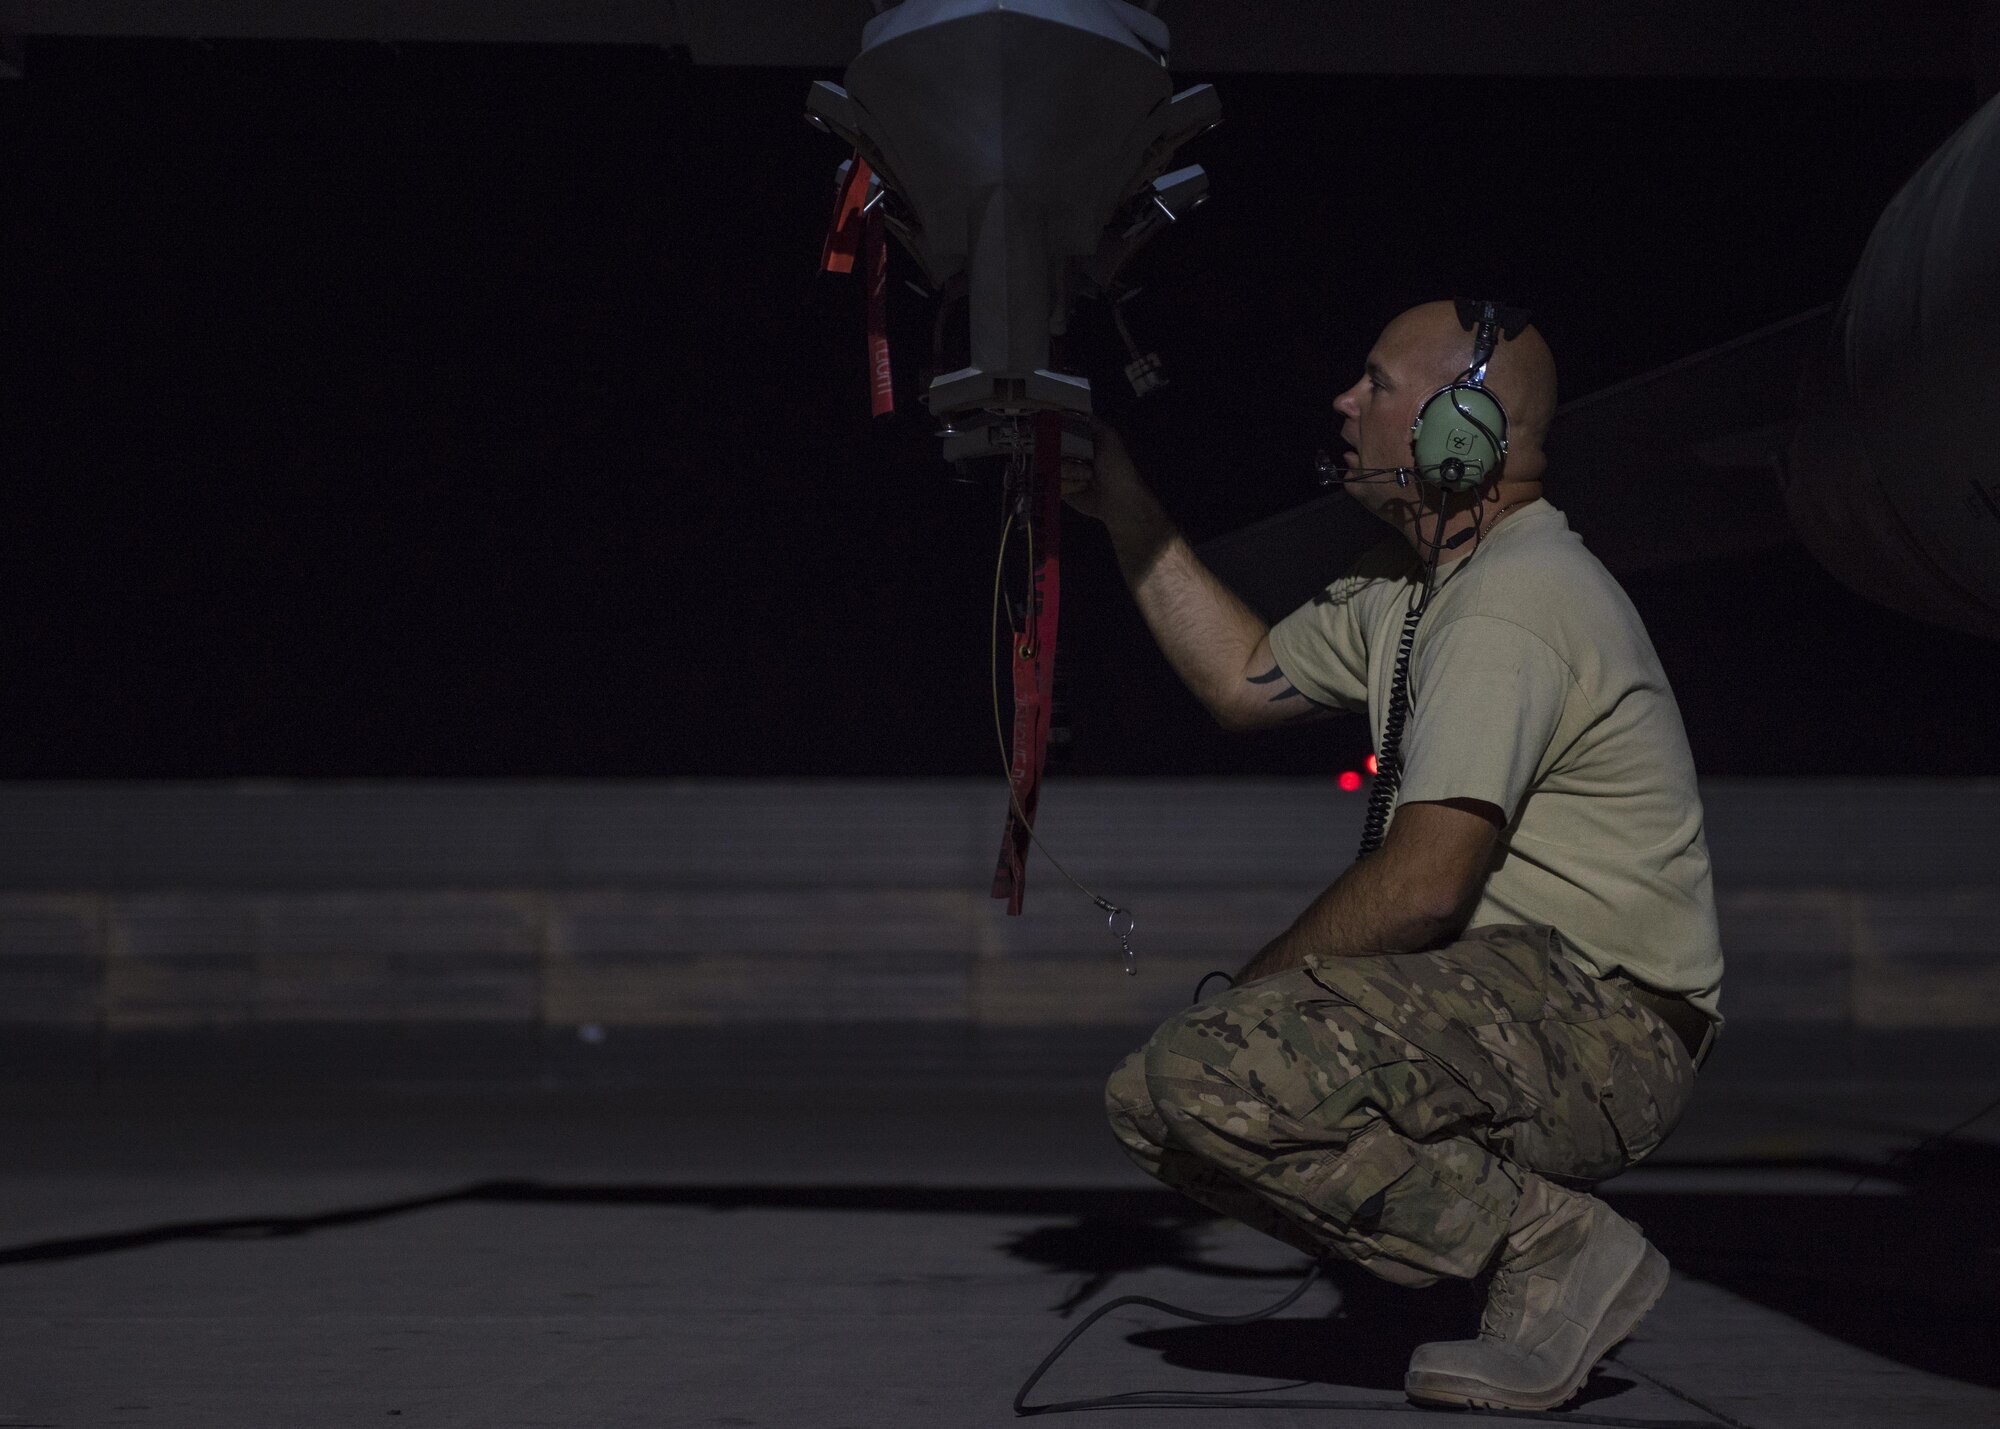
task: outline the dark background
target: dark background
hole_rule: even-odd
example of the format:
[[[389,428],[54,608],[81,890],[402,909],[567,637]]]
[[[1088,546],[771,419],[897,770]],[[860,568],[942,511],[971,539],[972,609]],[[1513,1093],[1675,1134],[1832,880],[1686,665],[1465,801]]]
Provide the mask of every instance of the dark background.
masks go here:
[[[800,119],[808,72],[695,68],[676,52],[633,48],[34,40],[22,79],[0,84],[0,311],[4,312],[0,777],[997,774],[986,659],[997,492],[951,481],[914,399],[925,308],[898,288],[899,418],[869,422],[858,285],[815,271],[840,146]],[[1167,358],[1174,385],[1125,418],[1140,463],[1197,541],[1315,496],[1308,459],[1335,436],[1329,407],[1388,315],[1430,296],[1486,294],[1535,306],[1574,397],[1837,297],[1883,204],[1974,106],[1971,88],[1928,81],[1338,78],[1216,75],[1228,122],[1186,154],[1212,172],[1214,201],[1140,260],[1133,326]],[[1629,580],[1678,693],[1703,773],[2000,773],[1978,700],[1993,691],[1994,650],[1852,597],[1794,546]],[[1248,739],[1214,731],[1144,637],[1097,529],[1074,517],[1066,545],[1063,698],[1074,773],[1309,772],[1351,767],[1366,748],[1361,720]]]

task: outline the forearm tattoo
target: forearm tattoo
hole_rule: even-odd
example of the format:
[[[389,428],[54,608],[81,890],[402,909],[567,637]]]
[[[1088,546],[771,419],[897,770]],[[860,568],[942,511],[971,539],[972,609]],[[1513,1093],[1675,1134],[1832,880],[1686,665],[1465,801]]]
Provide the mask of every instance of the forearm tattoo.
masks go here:
[[[1267,703],[1275,704],[1290,700],[1300,700],[1301,706],[1287,715],[1292,720],[1309,719],[1333,712],[1330,708],[1313,701],[1283,676],[1281,668],[1275,664],[1261,675],[1246,676],[1249,683],[1260,686],[1282,684],[1282,688],[1268,696]]]

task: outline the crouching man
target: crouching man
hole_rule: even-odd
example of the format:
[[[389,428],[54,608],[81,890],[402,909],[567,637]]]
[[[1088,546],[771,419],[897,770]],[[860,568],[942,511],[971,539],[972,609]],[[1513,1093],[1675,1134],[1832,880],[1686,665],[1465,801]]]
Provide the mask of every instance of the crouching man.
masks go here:
[[[1340,396],[1348,490],[1396,532],[1307,604],[1270,628],[1202,566],[1146,488],[1114,433],[1103,432],[1093,473],[1072,483],[1071,504],[1105,523],[1138,606],[1178,674],[1224,726],[1244,730],[1346,710],[1367,712],[1381,761],[1375,844],[1247,963],[1232,988],[1174,1016],[1112,1074],[1106,1093],[1115,1136],[1140,1167],[1207,1206],[1314,1255],[1344,1258],[1400,1285],[1485,1279],[1488,1300],[1477,1338],[1418,1346],[1405,1386],[1418,1402],[1534,1410],[1563,1404],[1657,1301],[1669,1278],[1665,1257],[1588,1188],[1647,1157],[1679,1121],[1716,1029],[1722,963],[1694,768],[1674,698],[1634,606],[1542,493],[1542,441],[1555,407],[1554,359],[1527,317],[1483,304],[1438,302],[1411,309],[1384,329],[1355,385]],[[1460,464],[1411,434],[1420,412],[1427,423],[1467,421]]]

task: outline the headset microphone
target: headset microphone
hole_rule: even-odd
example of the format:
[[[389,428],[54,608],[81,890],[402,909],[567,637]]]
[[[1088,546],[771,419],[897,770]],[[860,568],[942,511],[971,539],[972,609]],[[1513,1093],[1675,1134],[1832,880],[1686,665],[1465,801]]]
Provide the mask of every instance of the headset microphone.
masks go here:
[[[1376,480],[1385,475],[1393,475],[1400,487],[1407,487],[1412,476],[1421,475],[1412,469],[1405,467],[1377,468],[1346,468],[1322,449],[1316,453],[1315,467],[1320,485],[1331,488],[1362,481]]]

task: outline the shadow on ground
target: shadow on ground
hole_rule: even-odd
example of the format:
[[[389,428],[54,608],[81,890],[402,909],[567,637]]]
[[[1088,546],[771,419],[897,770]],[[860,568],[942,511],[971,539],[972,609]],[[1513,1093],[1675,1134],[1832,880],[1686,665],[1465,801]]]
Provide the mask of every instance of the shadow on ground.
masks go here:
[[[1145,1331],[1128,1337],[1133,1345],[1157,1351],[1168,1365],[1194,1370],[1376,1389],[1401,1394],[1411,1350],[1427,1341],[1462,1338],[1476,1333],[1480,1307],[1465,1286],[1446,1285],[1429,1292],[1396,1287],[1348,1267],[1335,1265],[1326,1271],[1337,1292],[1331,1309],[1318,1317],[1291,1317],[1241,1325],[1193,1325]]]
[[[2000,1382],[2000,1224],[1990,1212],[2000,1181],[2000,1145],[1956,1142],[1931,1147],[1895,1171],[1909,1195],[1857,1197],[1780,1194],[1621,1194],[1612,1186],[1606,1197],[1637,1222],[1678,1268],[1865,1350],[1922,1370],[1997,1389]],[[1171,1191],[1138,1189],[608,1185],[493,1180],[430,1195],[291,1216],[173,1222],[0,1248],[0,1266],[79,1259],[186,1241],[276,1238],[312,1234],[465,1203],[853,1210],[1050,1218],[1003,1244],[1005,1252],[1070,1279],[1053,1307],[1066,1316],[1134,1271],[1172,1267],[1203,1275],[1264,1279],[1279,1287],[1299,1272],[1230,1266],[1204,1258],[1195,1235],[1208,1215]],[[1340,1298],[1330,1317],[1146,1331],[1132,1340],[1187,1368],[1389,1389],[1398,1387],[1410,1349],[1425,1340],[1463,1336],[1476,1326],[1477,1304],[1465,1287],[1405,1290],[1342,1267],[1333,1267]],[[1878,1164],[1815,1162],[1817,1168],[1883,1176]],[[1601,1374],[1607,1395],[1623,1386]]]
[[[1605,1197],[1641,1226],[1680,1272],[1714,1283],[1859,1348],[1929,1372],[1992,1388],[2000,1384],[2000,1222],[1993,1210],[2000,1193],[2000,1144],[1952,1142],[1925,1149],[1895,1171],[1908,1196],[1716,1195],[1618,1194],[1613,1186]],[[1880,1176],[1880,1168],[1842,1164],[1837,1169]]]

